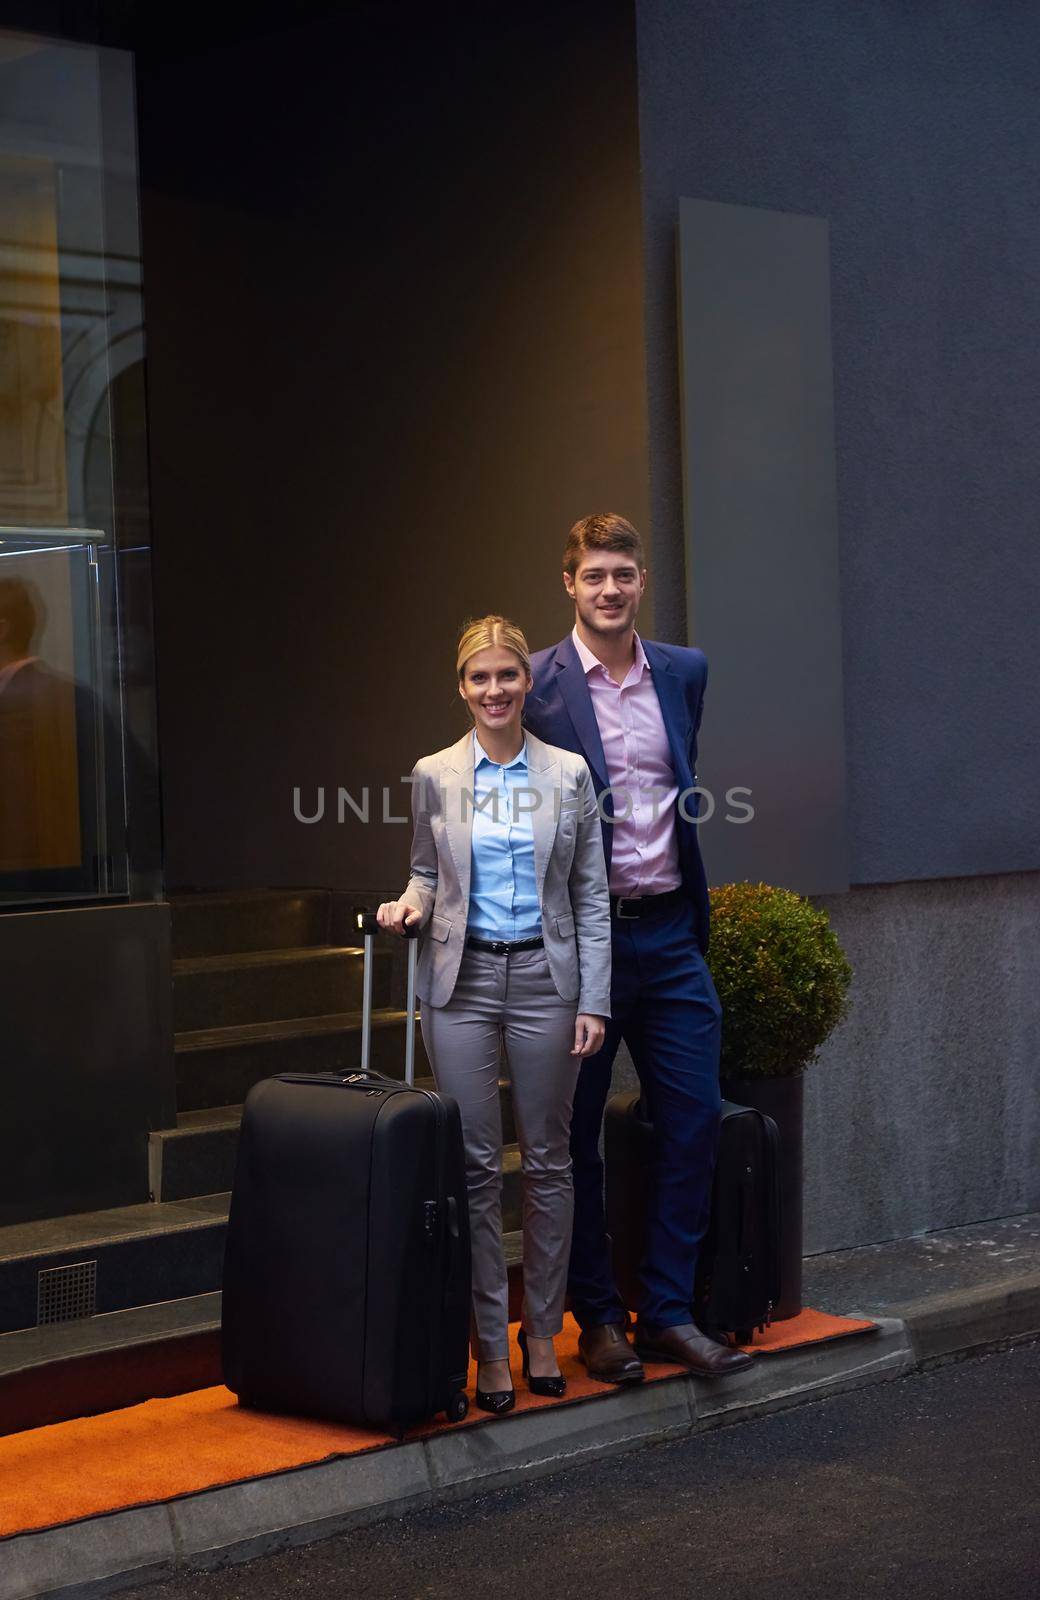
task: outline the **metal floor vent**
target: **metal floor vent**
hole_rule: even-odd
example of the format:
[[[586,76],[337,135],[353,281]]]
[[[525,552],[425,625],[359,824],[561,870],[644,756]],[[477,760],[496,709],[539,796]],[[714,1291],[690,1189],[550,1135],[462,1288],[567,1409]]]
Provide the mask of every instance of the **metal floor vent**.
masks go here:
[[[93,1317],[96,1311],[96,1259],[57,1268],[41,1270],[38,1274],[37,1326],[41,1326]]]

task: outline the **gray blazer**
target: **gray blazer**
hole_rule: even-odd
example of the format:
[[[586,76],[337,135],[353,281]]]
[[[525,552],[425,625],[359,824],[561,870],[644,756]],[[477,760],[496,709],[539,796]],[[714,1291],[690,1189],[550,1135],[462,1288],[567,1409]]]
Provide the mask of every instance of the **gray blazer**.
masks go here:
[[[609,899],[599,815],[591,774],[582,756],[545,743],[527,733],[528,785],[540,797],[536,806],[531,795],[535,867],[545,949],[552,977],[561,998],[575,1001],[578,1012],[610,1016],[611,946]],[[454,745],[419,760],[411,774],[414,829],[409,883],[402,897],[422,913],[422,944],[419,957],[417,988],[420,997],[436,1008],[447,1004],[454,990],[464,950],[470,891],[474,778],[473,736],[470,731]]]

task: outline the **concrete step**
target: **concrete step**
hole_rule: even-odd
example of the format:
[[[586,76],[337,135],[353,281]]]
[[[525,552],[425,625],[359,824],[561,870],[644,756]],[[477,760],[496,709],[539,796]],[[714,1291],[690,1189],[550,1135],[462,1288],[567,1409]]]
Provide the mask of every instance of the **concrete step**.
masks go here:
[[[220,1355],[220,1293],[216,1292],[98,1315],[94,1318],[0,1335],[0,1436],[141,1403],[145,1400],[186,1393],[222,1383]]]
[[[103,1314],[73,1322],[0,1334],[0,1436],[221,1384],[220,1333],[221,1297],[218,1291]],[[509,1278],[510,1317],[519,1317],[522,1300],[522,1235],[510,1231],[503,1239]]]
[[[166,1202],[226,1191],[232,1188],[242,1110],[241,1104],[178,1114],[176,1127],[152,1132],[149,1137],[149,1184],[151,1199],[155,1202]]]
[[[230,1190],[233,1181],[242,1108],[241,1104],[179,1114],[176,1127],[151,1133],[149,1143],[149,1176],[152,1199],[160,1203],[187,1200],[194,1196],[211,1195]],[[503,1169],[503,1203],[504,1225],[508,1231],[520,1227],[521,1196],[519,1151],[510,1137],[506,1146]],[[504,1132],[513,1133],[508,1082],[502,1081],[500,1085]],[[417,1087],[435,1089],[431,1077],[418,1080]]]
[[[0,1229],[0,1333],[35,1327],[50,1316],[62,1323],[92,1312],[102,1314],[213,1291],[220,1286],[229,1195],[220,1193],[186,1200],[134,1206],[15,1225]]]
[[[185,1113],[241,1103],[254,1083],[283,1071],[303,1072],[358,1069],[361,1061],[361,1011],[347,1011],[323,1016],[299,1017],[227,1027],[215,1027],[181,1032],[175,1037],[175,1054],[178,1110]],[[405,1011],[384,1008],[374,1014],[371,1065],[376,1070],[397,1078],[404,1074]],[[416,1038],[416,1076],[431,1073],[419,1031]]]
[[[173,957],[177,959],[321,945],[330,942],[331,893],[326,889],[260,889],[241,891],[171,895]]]
[[[173,962],[174,1028],[179,1033],[306,1017],[319,1017],[360,1010],[362,999],[363,950],[352,946],[276,950],[180,959]],[[381,947],[375,951],[373,1006],[389,1006],[392,964],[390,950]]]
[[[211,1194],[17,1225],[0,1230],[0,1334],[38,1327],[42,1308],[60,1323],[215,1291],[220,1286],[229,1192]],[[503,1157],[503,1228],[511,1233],[521,1226],[521,1176],[519,1148],[509,1145]],[[210,1129],[230,1139],[238,1136],[228,1117]],[[202,1159],[220,1159],[211,1153]]]

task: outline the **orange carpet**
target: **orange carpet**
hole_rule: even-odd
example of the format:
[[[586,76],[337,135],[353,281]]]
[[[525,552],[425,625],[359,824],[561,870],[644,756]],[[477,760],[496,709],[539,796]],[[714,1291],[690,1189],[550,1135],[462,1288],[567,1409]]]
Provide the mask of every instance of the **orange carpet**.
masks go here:
[[[829,1341],[852,1334],[868,1332],[874,1329],[875,1323],[869,1320],[840,1317],[805,1308],[798,1317],[774,1323],[761,1333],[756,1333],[753,1343],[741,1347],[757,1355],[768,1355],[808,1344]]]
[[[339,1425],[267,1415],[239,1408],[233,1395],[221,1386],[0,1438],[0,1537],[137,1505],[166,1500],[224,1484],[396,1444],[391,1435]],[[805,1311],[801,1316],[768,1329],[748,1348],[762,1354],[869,1330],[874,1324]],[[577,1328],[569,1317],[557,1347],[569,1390],[563,1401],[533,1397],[519,1384],[516,1412],[611,1394],[614,1389],[590,1379],[577,1358]],[[646,1370],[650,1382],[673,1377],[683,1370],[673,1366],[651,1366]],[[494,1421],[473,1408],[464,1426]],[[449,1425],[440,1422],[415,1431],[410,1437],[423,1437]],[[513,1368],[519,1378],[520,1358],[514,1350]],[[470,1369],[471,1396],[476,1369]],[[508,1416],[494,1425],[508,1425]]]

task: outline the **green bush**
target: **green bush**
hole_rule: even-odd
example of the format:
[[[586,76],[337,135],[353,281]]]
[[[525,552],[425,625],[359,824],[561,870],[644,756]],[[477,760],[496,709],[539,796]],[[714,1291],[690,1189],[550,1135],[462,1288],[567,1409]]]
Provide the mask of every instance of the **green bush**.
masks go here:
[[[721,1074],[732,1077],[774,1077],[799,1075],[816,1056],[819,1049],[845,1013],[852,971],[825,913],[791,891],[743,881],[711,889],[711,934],[708,964],[723,1008]]]

